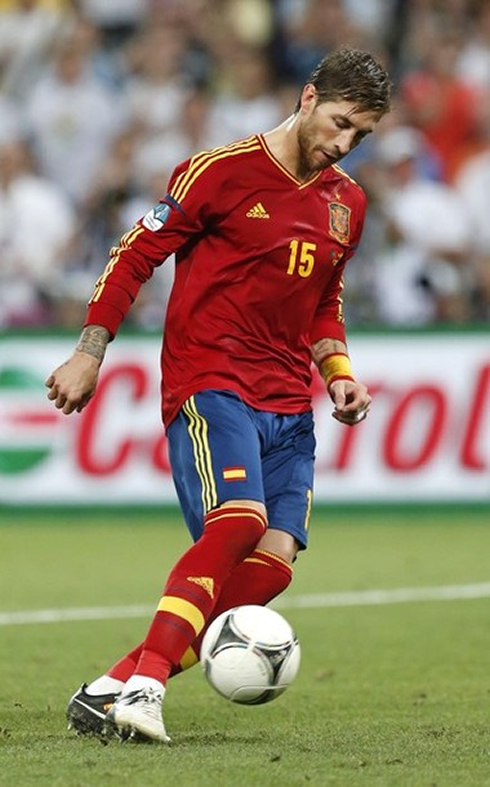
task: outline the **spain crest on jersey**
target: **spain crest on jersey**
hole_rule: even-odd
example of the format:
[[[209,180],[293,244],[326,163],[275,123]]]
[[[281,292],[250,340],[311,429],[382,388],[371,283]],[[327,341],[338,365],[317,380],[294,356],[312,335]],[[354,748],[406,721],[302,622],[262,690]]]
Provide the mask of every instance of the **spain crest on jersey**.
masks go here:
[[[341,203],[333,202],[329,204],[329,230],[332,237],[344,244],[349,242],[350,234],[350,217],[351,211],[349,207]]]

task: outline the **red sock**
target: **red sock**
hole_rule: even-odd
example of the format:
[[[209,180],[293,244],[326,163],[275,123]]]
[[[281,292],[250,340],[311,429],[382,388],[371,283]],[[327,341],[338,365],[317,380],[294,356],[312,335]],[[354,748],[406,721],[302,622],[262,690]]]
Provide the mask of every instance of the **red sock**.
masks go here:
[[[175,675],[192,666],[198,661],[202,640],[209,624],[221,613],[235,606],[246,604],[252,604],[265,605],[288,587],[292,578],[292,568],[288,563],[278,556],[264,550],[257,549],[246,558],[232,573],[223,587],[221,594],[205,627],[192,643],[185,653],[179,664],[174,665],[170,676]]]
[[[209,623],[225,610],[243,604],[254,604],[265,605],[288,587],[292,577],[292,570],[289,564],[276,555],[260,549],[256,549],[233,571],[224,585],[222,591],[205,628],[186,650],[179,664],[173,666],[169,677],[181,672],[197,663],[201,644],[204,633]],[[134,672],[143,648],[143,642],[110,669],[107,674],[125,683]]]
[[[170,573],[164,591],[148,633],[134,673],[154,678],[165,684],[173,665],[180,663],[187,649],[203,629],[216,604],[224,583],[232,571],[248,556],[262,536],[266,527],[265,517],[253,508],[231,506],[211,511],[205,518],[203,535],[181,558]]]
[[[117,662],[108,670],[106,674],[111,677],[125,683],[134,672],[143,648],[144,641]]]

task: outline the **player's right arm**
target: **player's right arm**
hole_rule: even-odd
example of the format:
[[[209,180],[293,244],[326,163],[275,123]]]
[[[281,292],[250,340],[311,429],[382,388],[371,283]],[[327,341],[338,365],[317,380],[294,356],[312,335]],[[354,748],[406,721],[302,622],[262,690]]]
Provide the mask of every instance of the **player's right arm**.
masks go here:
[[[81,412],[88,403],[95,393],[100,369],[110,337],[109,331],[105,327],[94,325],[88,325],[83,329],[80,339],[72,356],[64,363],[52,372],[44,384],[49,388],[48,398],[54,402],[55,406],[65,414],[69,414],[75,411]]]
[[[153,214],[149,214],[136,224],[134,228],[124,235],[119,245],[111,250],[108,264],[96,283],[95,288],[88,305],[88,313],[80,339],[72,356],[48,377],[45,384],[49,389],[48,398],[65,414],[83,410],[95,393],[101,365],[103,361],[107,345],[115,336],[121,323],[137,297],[140,288],[151,276],[155,268],[182,245],[193,231],[186,216],[179,208],[167,206],[170,219],[168,228],[161,221],[159,227],[154,220],[153,230],[145,224]],[[165,209],[165,202],[153,209],[153,213]]]
[[[109,262],[98,280],[88,305],[88,314],[80,339],[71,357],[52,372],[44,383],[49,389],[47,397],[65,414],[83,410],[95,393],[101,367],[108,343],[114,338],[120,325],[135,299],[142,284],[150,278],[155,268],[184,243],[192,233],[199,229],[198,223],[187,216],[180,206],[168,196],[123,236],[118,246],[111,249]],[[180,174],[186,171],[185,162],[175,170],[168,189]]]
[[[79,342],[72,356],[48,377],[45,384],[49,389],[48,398],[65,414],[83,410],[95,393],[100,369],[107,345],[115,336],[121,323],[137,297],[140,287],[152,276],[153,272],[170,254],[178,252],[191,237],[201,232],[214,215],[214,206],[220,202],[215,195],[220,193],[220,179],[212,165],[217,161],[221,164],[224,155],[219,151],[199,154],[178,166],[171,177],[167,196],[122,237],[119,245],[111,249],[109,262],[97,282],[88,306],[87,320]],[[252,150],[260,146],[246,141],[243,148]],[[227,172],[226,166],[219,169],[223,173]]]

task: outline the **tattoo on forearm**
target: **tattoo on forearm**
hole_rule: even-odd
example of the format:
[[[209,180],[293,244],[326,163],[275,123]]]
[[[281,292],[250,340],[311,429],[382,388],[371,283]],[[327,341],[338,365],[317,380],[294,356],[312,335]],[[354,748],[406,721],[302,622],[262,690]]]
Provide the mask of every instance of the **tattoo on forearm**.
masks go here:
[[[311,352],[314,363],[318,366],[327,355],[334,353],[343,353],[347,354],[347,347],[345,343],[339,340],[327,338],[323,338],[311,346]]]
[[[109,331],[104,327],[96,325],[90,325],[83,329],[80,339],[76,347],[76,351],[85,353],[92,356],[102,363],[110,336]]]

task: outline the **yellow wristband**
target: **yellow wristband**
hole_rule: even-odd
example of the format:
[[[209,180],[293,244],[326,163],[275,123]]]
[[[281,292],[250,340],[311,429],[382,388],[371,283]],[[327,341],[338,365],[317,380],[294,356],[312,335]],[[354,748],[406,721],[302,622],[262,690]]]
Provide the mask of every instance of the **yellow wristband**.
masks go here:
[[[327,389],[336,379],[348,379],[354,381],[354,378],[349,357],[343,353],[331,353],[324,358],[320,365],[320,372],[325,382]]]

